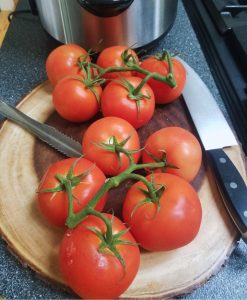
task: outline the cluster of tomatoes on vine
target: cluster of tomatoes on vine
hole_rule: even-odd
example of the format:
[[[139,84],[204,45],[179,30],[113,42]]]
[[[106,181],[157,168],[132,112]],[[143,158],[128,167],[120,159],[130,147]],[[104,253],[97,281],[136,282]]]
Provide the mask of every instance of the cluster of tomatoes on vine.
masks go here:
[[[190,183],[196,176],[200,168],[202,156],[200,144],[193,134],[181,127],[165,127],[151,134],[146,141],[143,149],[140,145],[138,128],[145,126],[152,118],[156,104],[165,104],[176,100],[181,94],[185,84],[186,73],[182,63],[167,53],[150,57],[141,62],[134,50],[124,46],[115,46],[104,49],[98,57],[96,63],[91,62],[89,53],[79,46],[71,44],[58,47],[51,52],[46,61],[46,67],[48,78],[54,87],[52,97],[54,106],[59,115],[66,120],[79,123],[89,120],[100,111],[103,115],[88,127],[82,138],[82,157],[65,159],[57,162],[50,166],[40,182],[37,199],[39,208],[46,219],[55,226],[67,228],[60,246],[59,261],[61,272],[67,283],[80,297],[91,298],[117,298],[129,287],[139,270],[140,258],[140,247],[150,251],[164,251],[171,250],[184,246],[192,241],[199,231],[202,216],[201,205],[197,193]],[[117,187],[128,178],[137,181],[127,191],[122,209],[123,221],[112,214],[102,213],[110,190]],[[136,172],[142,168],[148,175],[144,176]]]

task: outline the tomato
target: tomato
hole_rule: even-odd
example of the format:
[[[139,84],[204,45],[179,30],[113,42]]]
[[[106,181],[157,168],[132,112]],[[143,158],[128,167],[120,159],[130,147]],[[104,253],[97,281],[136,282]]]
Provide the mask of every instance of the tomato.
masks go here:
[[[200,168],[202,160],[202,150],[199,142],[193,134],[187,130],[179,127],[167,127],[159,130],[155,132],[149,136],[145,143],[145,148],[142,153],[142,157],[143,163],[153,163],[156,159],[161,160],[165,156],[168,163],[177,167],[179,169],[167,167],[166,166],[165,171],[179,176],[190,182],[195,178]],[[155,172],[161,172],[161,169],[156,169]]]
[[[102,89],[100,85],[95,85],[94,87],[90,88],[85,85],[82,78],[78,77],[76,78],[66,77],[58,82],[53,91],[53,103],[58,114],[65,119],[72,122],[82,122],[88,120],[94,116],[98,112],[100,107],[98,102],[102,92]]]
[[[118,239],[131,242],[135,244],[119,244],[115,246],[122,257],[125,265],[125,269],[118,258],[106,247],[99,250],[101,240],[90,228],[94,228],[104,235],[106,231],[106,225],[102,220],[94,216],[89,216],[75,228],[66,232],[61,243],[59,257],[60,269],[67,283],[81,298],[106,299],[116,299],[128,288],[136,275],[139,268],[140,258],[140,252],[138,247],[135,243],[135,241],[130,232],[127,232]],[[127,229],[125,226],[118,218],[114,217],[113,224],[113,233],[116,234]],[[105,214],[109,220],[114,216]]]
[[[58,82],[60,80],[64,77],[70,75],[80,75],[80,69],[77,63],[79,58],[87,56],[86,60],[90,62],[90,58],[87,55],[87,51],[83,48],[78,45],[74,44],[65,44],[54,49],[49,55],[46,61],[46,70],[48,78],[54,87]]]
[[[130,225],[131,231],[137,242],[145,249],[151,251],[166,251],[175,249],[184,246],[192,241],[198,233],[200,227],[202,215],[202,211],[200,201],[196,192],[192,186],[185,180],[175,175],[162,173],[156,173],[152,176],[157,188],[162,185],[166,188],[161,195],[159,202],[160,208],[153,202],[140,203],[147,197],[139,188],[148,191],[143,182],[137,182],[128,190],[123,206],[123,220]],[[150,175],[146,178],[151,181],[152,175]]]
[[[134,127],[137,129],[145,125],[152,117],[154,112],[155,106],[155,101],[153,91],[146,83],[138,94],[144,97],[136,96],[124,86],[120,83],[116,81],[112,81],[107,85],[103,91],[101,99],[101,106],[102,112],[104,116],[114,116],[122,118],[128,121]],[[126,80],[135,88],[139,85],[142,80],[137,77],[126,77]],[[124,78],[119,80],[125,84]]]
[[[163,104],[171,102],[177,99],[181,94],[184,88],[186,80],[186,71],[183,65],[178,59],[172,58],[173,70],[174,74],[174,78],[176,82],[176,87],[173,88],[166,84],[152,78],[148,80],[148,83],[153,90],[155,97],[156,103]],[[142,68],[151,72],[155,72],[165,76],[169,73],[169,67],[167,61],[160,60],[155,57],[149,57],[140,64]],[[137,74],[142,78],[145,76],[142,74]]]
[[[65,224],[68,214],[68,197],[66,191],[64,190],[56,192],[42,192],[42,190],[59,187],[59,182],[54,175],[59,174],[65,177],[74,163],[76,162],[73,172],[73,176],[81,175],[81,173],[89,171],[80,181],[80,183],[72,188],[73,200],[73,211],[75,213],[82,209],[89,202],[106,180],[105,176],[101,170],[91,162],[83,158],[78,159],[74,158],[69,158],[56,162],[50,166],[42,178],[38,188],[38,193],[37,202],[40,210],[48,222],[56,226],[63,227]],[[101,211],[105,204],[107,197],[106,193],[100,200],[96,206],[97,210]]]
[[[96,62],[98,66],[105,69],[111,67],[117,67],[126,66],[126,65],[123,61],[121,56],[124,52],[124,51],[128,49],[128,54],[132,54],[139,65],[139,60],[137,55],[134,50],[131,49],[126,46],[120,45],[116,45],[118,46],[113,46],[103,49],[101,53],[99,55]],[[109,79],[119,78],[119,75],[124,76],[130,76],[134,75],[135,72],[130,71],[127,71],[123,72],[118,72],[106,73],[102,78]]]
[[[84,157],[96,163],[99,168],[107,175],[113,176],[118,174],[124,171],[128,167],[129,163],[129,158],[124,154],[120,152],[118,156],[115,152],[104,149],[98,144],[103,143],[107,146],[113,146],[114,138],[118,144],[124,143],[123,148],[126,150],[140,150],[140,143],[138,135],[136,131],[133,126],[123,119],[115,117],[106,117],[98,120],[91,124],[87,129],[84,134],[82,141],[82,150]],[[137,162],[140,156],[140,151],[131,153],[134,162]]]

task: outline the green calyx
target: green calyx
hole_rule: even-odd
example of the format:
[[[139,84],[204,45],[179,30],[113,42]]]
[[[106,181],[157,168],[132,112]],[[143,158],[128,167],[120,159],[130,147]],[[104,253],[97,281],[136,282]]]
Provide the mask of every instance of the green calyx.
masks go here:
[[[169,69],[167,76],[166,74],[166,78],[168,82],[168,84],[172,87],[176,87],[176,80],[175,82],[173,67],[172,60],[171,56],[168,51],[165,51],[161,54],[159,53],[154,56],[157,60],[162,61],[167,61]]]
[[[111,255],[117,258],[123,267],[124,269],[124,273],[126,270],[126,266],[123,258],[117,248],[118,245],[137,245],[136,243],[129,241],[121,239],[129,230],[129,228],[126,229],[115,234],[113,234],[113,230],[112,230],[114,218],[114,215],[110,220],[101,213],[98,212],[94,210],[91,210],[90,214],[94,215],[102,219],[103,221],[106,225],[106,232],[104,233],[92,226],[86,227],[90,230],[97,235],[97,236],[100,240],[100,244],[98,248],[99,252],[105,255]]]
[[[115,153],[117,155],[118,163],[119,161],[119,166],[121,166],[121,159],[120,155],[121,153],[125,153],[126,151],[124,148],[125,144],[128,142],[131,137],[132,136],[129,136],[125,139],[119,142],[115,136],[112,136],[108,141],[107,143],[101,142],[103,143],[97,143],[96,145],[105,150],[111,152]],[[133,149],[132,151],[128,151],[131,152],[135,152]]]
[[[148,186],[148,190],[138,187],[138,191],[139,190],[143,193],[144,197],[143,200],[137,203],[131,213],[131,218],[132,218],[137,209],[141,206],[148,203],[152,203],[155,204],[156,210],[156,212],[154,218],[156,217],[160,210],[160,201],[161,197],[165,190],[165,185],[161,184],[157,184],[155,183],[153,173],[152,175],[150,185]]]
[[[141,94],[141,90],[146,82],[151,76],[146,76],[149,78],[144,78],[137,87],[134,87],[126,78],[122,77],[121,76],[121,80],[115,80],[115,82],[116,82],[125,88],[128,92],[128,98],[131,100],[135,101],[136,103],[138,113],[140,113],[140,109],[141,109],[140,105],[140,101],[142,100],[146,100],[148,101],[151,97],[149,94],[145,95],[142,92]]]
[[[162,53],[158,53],[153,56],[156,58],[156,60],[161,61],[168,61],[168,53],[169,52],[165,51]]]
[[[90,48],[89,51],[87,53],[80,56],[79,57],[77,61],[77,64],[79,67],[81,63],[86,63],[88,58],[90,58],[91,53],[92,55],[92,51]]]
[[[105,79],[101,78],[98,78],[92,75],[92,69],[89,62],[88,62],[80,69],[82,69],[83,75],[82,83],[94,94],[99,105],[100,101],[100,97],[96,90],[95,89],[96,86],[100,86],[105,83]]]
[[[161,172],[166,172],[167,167],[168,168],[179,169],[178,167],[174,165],[169,163],[167,160],[166,154],[165,150],[160,150],[161,154],[161,157],[158,157],[149,152],[150,151],[145,150],[146,152],[149,156],[149,157],[153,159],[156,163],[163,162],[164,164],[160,169],[163,171]]]
[[[126,48],[128,49],[124,50],[122,54],[121,53],[122,65],[123,66],[127,65],[125,66],[131,67],[135,65],[138,65],[138,63],[135,56],[133,54],[130,50],[130,48]]]
[[[42,193],[53,193],[62,191],[66,191],[67,193],[71,193],[71,191],[68,191],[68,187],[67,189],[68,184],[70,185],[71,189],[75,187],[80,184],[83,179],[88,175],[95,166],[96,165],[93,165],[89,168],[80,174],[78,175],[73,175],[74,170],[77,163],[80,158],[74,162],[66,175],[64,176],[60,174],[56,174],[55,177],[58,181],[59,184],[54,188],[40,190],[39,192]]]

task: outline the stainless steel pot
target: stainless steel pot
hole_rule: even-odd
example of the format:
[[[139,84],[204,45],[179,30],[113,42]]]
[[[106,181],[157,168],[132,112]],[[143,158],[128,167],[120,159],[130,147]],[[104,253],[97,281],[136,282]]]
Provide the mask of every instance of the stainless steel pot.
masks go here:
[[[126,45],[134,48],[138,48],[151,45],[150,44],[166,34],[172,26],[176,16],[177,8],[177,0],[51,0],[36,0],[37,9],[43,26],[49,34],[59,41],[66,43],[76,43],[81,45],[87,49],[91,48],[95,50],[100,50],[106,47],[118,44]]]

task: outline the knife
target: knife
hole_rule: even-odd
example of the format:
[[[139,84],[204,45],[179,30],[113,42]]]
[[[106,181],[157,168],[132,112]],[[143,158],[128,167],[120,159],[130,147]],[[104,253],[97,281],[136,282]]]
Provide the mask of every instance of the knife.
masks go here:
[[[213,170],[218,188],[222,196],[223,201],[231,217],[242,236],[243,240],[247,243],[247,187],[242,177],[233,163],[223,150],[224,148],[239,145],[229,125],[208,88],[195,71],[182,60],[187,72],[187,80],[183,93],[183,97],[206,153],[209,157],[209,161]]]
[[[41,123],[31,118],[14,107],[0,100],[0,113],[9,119],[28,130],[28,131],[37,136],[37,137],[65,155],[69,157],[78,157],[82,156],[82,148],[81,144],[73,139],[54,128],[46,124]]]

